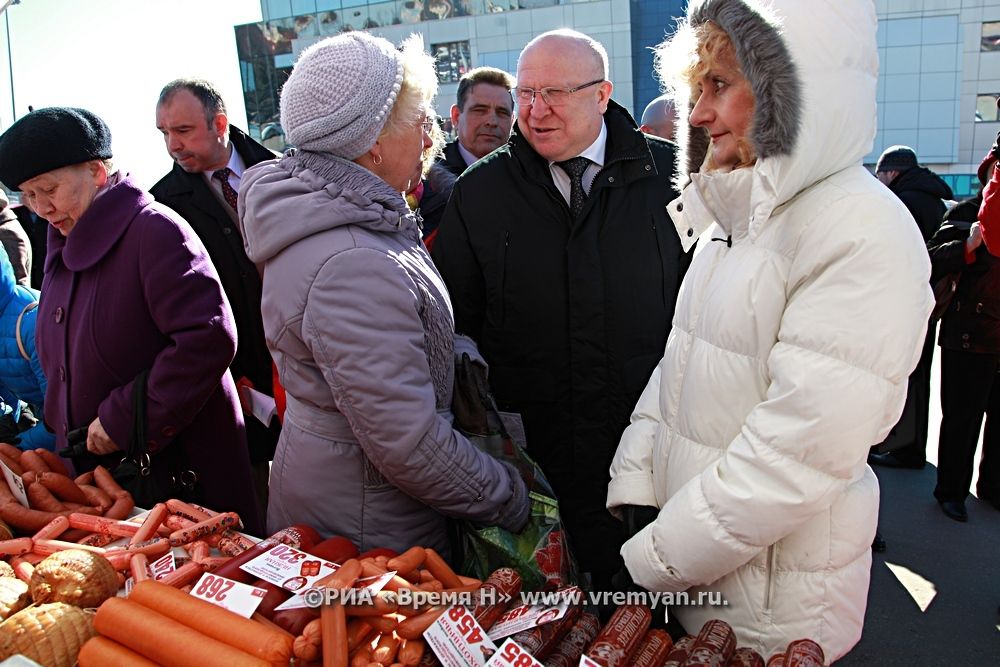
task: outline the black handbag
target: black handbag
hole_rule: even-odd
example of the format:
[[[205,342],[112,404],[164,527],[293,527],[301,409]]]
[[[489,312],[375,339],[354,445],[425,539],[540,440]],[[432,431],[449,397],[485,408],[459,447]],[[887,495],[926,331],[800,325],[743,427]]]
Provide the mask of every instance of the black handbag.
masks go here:
[[[86,450],[87,426],[69,433],[70,446],[63,455],[71,458],[77,470],[90,470],[100,464],[109,469],[117,483],[131,494],[137,507],[147,508],[171,498],[175,498],[190,502],[197,502],[200,498],[197,475],[190,469],[181,446],[168,446],[152,456],[148,451],[146,432],[147,388],[148,370],[144,370],[135,379],[133,391],[133,422],[124,456],[120,453],[94,455]]]

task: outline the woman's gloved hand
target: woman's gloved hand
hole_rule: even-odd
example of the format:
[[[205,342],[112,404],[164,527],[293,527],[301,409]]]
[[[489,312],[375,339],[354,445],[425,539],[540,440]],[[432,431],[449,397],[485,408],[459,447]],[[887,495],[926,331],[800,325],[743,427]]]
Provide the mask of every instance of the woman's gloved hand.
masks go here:
[[[654,521],[657,517],[659,513],[659,508],[645,506],[625,505],[620,508],[622,513],[622,518],[624,525],[626,539],[630,539],[643,528]]]
[[[501,515],[497,523],[499,527],[514,533],[519,533],[526,525],[530,516],[531,504],[528,494],[528,489],[519,472],[514,466],[504,461],[499,461],[508,471],[513,489],[513,494],[511,498],[504,506],[501,511]]]

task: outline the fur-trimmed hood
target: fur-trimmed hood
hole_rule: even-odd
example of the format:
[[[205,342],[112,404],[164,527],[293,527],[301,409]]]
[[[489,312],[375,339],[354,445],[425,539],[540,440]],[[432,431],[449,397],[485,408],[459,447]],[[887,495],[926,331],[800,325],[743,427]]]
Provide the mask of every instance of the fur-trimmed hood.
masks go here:
[[[869,0],[692,0],[674,39],[689,39],[692,28],[711,20],[728,33],[734,45],[738,61],[754,92],[756,103],[750,138],[758,157],[753,169],[750,234],[753,239],[774,209],[818,181],[849,166],[858,165],[870,151],[876,128],[876,88],[878,69],[875,8]],[[706,131],[681,121],[678,130],[678,188],[683,189],[704,164],[710,140]],[[693,104],[687,86],[677,86],[674,96],[686,119]]]

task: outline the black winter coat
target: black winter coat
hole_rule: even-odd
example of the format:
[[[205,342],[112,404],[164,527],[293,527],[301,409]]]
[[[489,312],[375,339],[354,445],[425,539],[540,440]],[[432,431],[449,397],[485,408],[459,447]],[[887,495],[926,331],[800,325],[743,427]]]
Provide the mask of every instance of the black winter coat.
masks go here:
[[[580,219],[575,220],[551,177],[548,164],[515,129],[510,142],[468,169],[456,183],[432,253],[455,304],[456,330],[474,337],[490,367],[489,380],[501,409],[522,414],[529,452],[545,471],[558,496],[577,555],[585,571],[614,572],[620,562],[621,524],[605,509],[610,464],[631,413],[664,349],[681,280],[691,259],[683,250],[665,205],[678,195],[670,184],[674,166],[674,145],[642,134],[624,109],[612,101],[604,117],[608,132],[605,165],[595,179]]]
[[[177,212],[190,224],[205,246],[219,275],[222,285],[233,311],[238,337],[238,348],[230,369],[235,381],[246,376],[256,389],[273,396],[272,363],[265,339],[261,315],[261,277],[255,265],[247,257],[238,225],[206,182],[201,173],[188,173],[175,163],[171,171],[150,190],[154,197]],[[280,430],[276,425],[266,429],[256,418],[250,417],[245,420],[251,462],[272,460]],[[230,125],[230,142],[248,167],[273,158],[277,155],[255,141],[236,127]]]
[[[948,212],[943,223],[928,243],[932,266],[932,282],[952,273],[960,273],[957,289],[942,318],[939,343],[942,348],[977,353],[1000,354],[1000,259],[990,254],[984,244],[977,248],[975,262],[970,265],[965,263],[965,243],[969,236],[971,224],[976,221],[981,199],[977,197],[959,203]]]
[[[445,167],[446,169],[457,177],[463,174],[468,167],[460,151],[457,138],[445,144],[441,157],[438,159],[438,163]]]
[[[953,199],[953,194],[947,183],[936,174],[925,167],[912,167],[898,176],[890,183],[889,188],[902,201],[916,221],[926,243],[939,227],[946,210],[943,199]]]

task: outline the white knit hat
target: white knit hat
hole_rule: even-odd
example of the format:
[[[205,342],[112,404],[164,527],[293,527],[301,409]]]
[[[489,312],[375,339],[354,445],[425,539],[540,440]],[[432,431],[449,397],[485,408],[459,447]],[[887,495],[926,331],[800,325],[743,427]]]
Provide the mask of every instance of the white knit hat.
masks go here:
[[[301,55],[281,92],[280,107],[281,123],[289,143],[303,150],[328,153],[352,160],[366,153],[375,143],[386,123],[403,81],[403,64],[401,53],[387,40],[362,32],[350,32],[322,40],[306,49]]]

